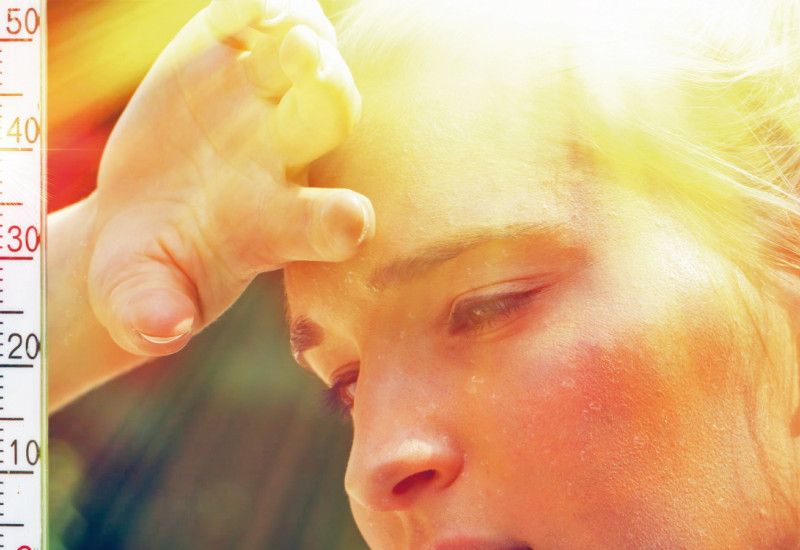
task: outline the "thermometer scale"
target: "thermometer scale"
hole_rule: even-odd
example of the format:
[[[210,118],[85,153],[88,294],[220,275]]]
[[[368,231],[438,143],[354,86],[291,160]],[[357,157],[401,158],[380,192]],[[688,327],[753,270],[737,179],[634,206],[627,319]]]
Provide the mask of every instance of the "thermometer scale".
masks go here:
[[[46,548],[46,471],[44,460],[46,445],[46,377],[44,371],[44,261],[42,236],[46,211],[44,177],[46,162],[44,136],[45,60],[44,3],[40,0],[6,0],[0,3],[0,550],[41,550]]]

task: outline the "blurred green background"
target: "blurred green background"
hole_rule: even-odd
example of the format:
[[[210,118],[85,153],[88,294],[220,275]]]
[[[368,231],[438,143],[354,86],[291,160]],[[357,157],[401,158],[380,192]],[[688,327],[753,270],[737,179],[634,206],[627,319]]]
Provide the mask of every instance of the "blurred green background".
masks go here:
[[[97,390],[50,417],[50,550],[181,549],[185,548],[362,550],[366,548],[351,519],[342,481],[351,435],[349,425],[323,412],[318,383],[291,360],[283,317],[283,298],[279,272],[258,277],[238,303],[179,354],[153,362]],[[157,53],[206,0],[55,0],[48,2],[48,68],[49,210],[55,210],[84,196],[93,189],[99,157],[113,123]]]

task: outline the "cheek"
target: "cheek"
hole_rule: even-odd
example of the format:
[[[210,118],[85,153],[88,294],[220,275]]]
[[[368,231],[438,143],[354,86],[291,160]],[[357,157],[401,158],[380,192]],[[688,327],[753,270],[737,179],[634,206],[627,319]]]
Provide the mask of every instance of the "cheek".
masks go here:
[[[769,365],[755,350],[756,335],[741,328],[747,324],[710,303],[698,304],[695,299],[690,308],[684,301],[654,315],[652,311],[584,311],[582,321],[566,327],[556,327],[501,343],[474,360],[476,364],[493,366],[470,415],[474,433],[493,435],[473,443],[496,466],[501,485],[514,490],[521,521],[536,522],[540,529],[557,532],[559,523],[565,521],[597,540],[598,532],[617,526],[632,533],[631,518],[649,515],[636,535],[645,540],[654,525],[672,525],[677,532],[690,515],[676,508],[699,506],[716,493],[721,499],[734,480],[729,477],[742,466],[733,461],[756,454],[747,419],[753,407],[752,394],[741,389],[753,386],[752,371]],[[687,482],[698,487],[694,498],[686,488]]]
[[[555,345],[549,350],[538,348],[536,352],[508,349],[498,359],[504,372],[495,379],[496,386],[486,389],[492,393],[492,405],[475,414],[486,424],[477,433],[496,434],[498,440],[490,447],[504,450],[495,461],[501,463],[509,478],[528,479],[532,485],[549,494],[573,497],[586,492],[585,487],[599,488],[610,469],[625,462],[634,462],[644,455],[644,449],[670,416],[669,410],[675,408],[662,384],[654,383],[654,378],[646,372],[653,367],[652,358],[640,348],[619,346],[594,339],[573,341],[570,346]],[[520,470],[530,470],[523,477]]]

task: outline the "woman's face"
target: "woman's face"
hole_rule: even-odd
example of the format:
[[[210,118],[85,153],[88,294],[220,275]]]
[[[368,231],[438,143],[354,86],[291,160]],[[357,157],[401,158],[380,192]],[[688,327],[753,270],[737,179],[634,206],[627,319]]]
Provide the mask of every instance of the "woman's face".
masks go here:
[[[345,482],[357,522],[371,548],[442,550],[720,548],[777,548],[797,542],[795,446],[789,428],[797,402],[797,370],[789,322],[783,310],[765,301],[739,270],[680,223],[670,203],[579,168],[558,115],[544,96],[522,112],[522,101],[508,90],[489,96],[488,85],[465,75],[457,86],[454,79],[392,90],[392,99],[365,94],[364,119],[353,139],[313,168],[313,184],[356,189],[374,201],[378,224],[376,235],[357,258],[342,264],[298,263],[285,270],[296,350],[303,362],[329,384],[353,416],[354,440]]]

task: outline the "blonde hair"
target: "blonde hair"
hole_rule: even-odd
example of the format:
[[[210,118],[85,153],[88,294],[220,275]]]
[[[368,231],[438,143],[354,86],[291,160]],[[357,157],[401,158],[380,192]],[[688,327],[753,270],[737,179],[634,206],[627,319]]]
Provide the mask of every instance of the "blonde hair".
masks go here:
[[[694,228],[720,246],[749,274],[783,287],[800,283],[800,148],[800,7],[795,0],[670,0],[665,2],[569,0],[556,6],[544,1],[367,0],[345,7],[346,0],[333,0],[328,9],[338,27],[340,47],[360,86],[420,70],[434,57],[444,57],[452,63],[492,63],[492,56],[527,47],[534,53],[522,58],[536,64],[545,53],[558,55],[568,85],[561,99],[579,157],[612,174],[614,178],[670,197],[685,209]]]

